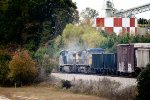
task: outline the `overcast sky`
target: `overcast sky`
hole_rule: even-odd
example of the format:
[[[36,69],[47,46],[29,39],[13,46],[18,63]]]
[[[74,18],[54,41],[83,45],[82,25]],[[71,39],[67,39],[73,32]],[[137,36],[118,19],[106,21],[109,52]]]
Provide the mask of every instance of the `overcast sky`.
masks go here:
[[[98,11],[99,12],[99,16],[102,17],[104,17],[104,10],[102,10],[104,6],[103,7],[104,3],[104,0],[73,0],[71,1],[76,2],[79,12],[80,12],[87,7],[93,8],[94,9]],[[146,4],[149,4],[150,2],[150,0],[110,0],[113,1],[115,8],[119,10],[122,9],[126,10],[127,9],[139,6]],[[137,18],[145,18],[150,19],[150,11],[149,11],[136,15]]]

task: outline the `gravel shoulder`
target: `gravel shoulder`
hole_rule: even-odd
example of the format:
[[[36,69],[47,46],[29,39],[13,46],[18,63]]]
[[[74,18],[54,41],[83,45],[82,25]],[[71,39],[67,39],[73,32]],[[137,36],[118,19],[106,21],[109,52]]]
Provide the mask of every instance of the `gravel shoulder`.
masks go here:
[[[77,74],[73,74],[59,73],[52,73],[51,75],[57,78],[71,81],[73,80],[77,80],[81,79],[87,81],[92,81],[90,80],[95,81],[102,80],[103,78],[107,78],[111,80],[111,81],[115,81],[120,83],[122,88],[124,88],[130,86],[135,86],[137,84],[136,79],[137,78],[131,78],[117,77],[105,76],[91,75]]]

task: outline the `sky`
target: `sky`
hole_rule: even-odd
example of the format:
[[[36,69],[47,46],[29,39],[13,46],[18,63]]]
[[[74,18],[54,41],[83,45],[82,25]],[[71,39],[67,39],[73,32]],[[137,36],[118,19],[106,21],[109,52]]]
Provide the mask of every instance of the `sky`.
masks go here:
[[[89,7],[98,11],[99,13],[99,17],[104,17],[105,15],[104,10],[102,10],[104,6],[104,0],[73,0],[71,1],[76,2],[79,12],[80,12],[87,7]],[[150,4],[150,0],[111,0],[109,1],[113,1],[114,5],[115,8],[119,10],[124,9],[124,10],[139,6],[146,4]],[[135,15],[137,18],[143,18],[150,19],[150,11],[149,11]]]

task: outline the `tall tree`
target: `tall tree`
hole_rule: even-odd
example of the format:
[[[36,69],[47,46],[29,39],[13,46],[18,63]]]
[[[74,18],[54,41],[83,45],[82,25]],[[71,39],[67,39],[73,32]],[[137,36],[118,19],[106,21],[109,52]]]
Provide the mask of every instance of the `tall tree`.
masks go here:
[[[148,20],[144,18],[139,18],[138,23],[139,24],[148,24]]]
[[[50,22],[49,25],[51,28],[50,33],[55,36],[61,33],[62,33],[62,31],[66,25],[68,23],[77,22],[79,17],[78,15],[78,11],[76,10],[77,8],[75,4],[70,0],[49,0],[46,6],[47,10],[45,10],[47,15],[45,17],[48,19],[46,20]],[[47,34],[47,35],[51,36],[48,34]]]
[[[93,24],[93,19],[95,19],[99,14],[96,10],[88,7],[82,11],[80,15],[82,19],[81,18],[81,23],[90,25]]]
[[[66,24],[74,22],[78,20],[78,11],[76,10],[77,8],[75,3],[74,3],[70,0],[8,0],[8,6],[6,10],[4,12],[3,17],[0,17],[0,42],[16,42],[22,44],[30,43],[35,43],[33,44],[38,45],[41,41],[40,42],[41,38],[43,40],[43,37],[50,37],[42,41],[44,43],[51,39],[50,36],[54,37],[61,33]],[[0,11],[2,11],[3,6],[7,4],[1,2],[2,6],[0,6]],[[48,26],[43,23],[48,23],[49,27],[46,27]],[[47,30],[46,33],[45,35],[45,30]]]

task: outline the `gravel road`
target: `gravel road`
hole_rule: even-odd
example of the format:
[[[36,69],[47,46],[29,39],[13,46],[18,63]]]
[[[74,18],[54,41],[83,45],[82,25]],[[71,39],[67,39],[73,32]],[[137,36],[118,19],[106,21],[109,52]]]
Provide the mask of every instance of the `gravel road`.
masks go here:
[[[104,78],[107,78],[111,80],[111,81],[115,81],[121,83],[121,87],[124,88],[124,87],[133,86],[137,84],[136,79],[134,78],[129,78],[117,77],[105,76],[91,75],[77,74],[72,74],[58,73],[52,73],[51,75],[57,78],[71,81],[75,79],[76,80],[82,79],[83,80],[88,81],[93,80],[91,81],[96,81],[100,80]]]

